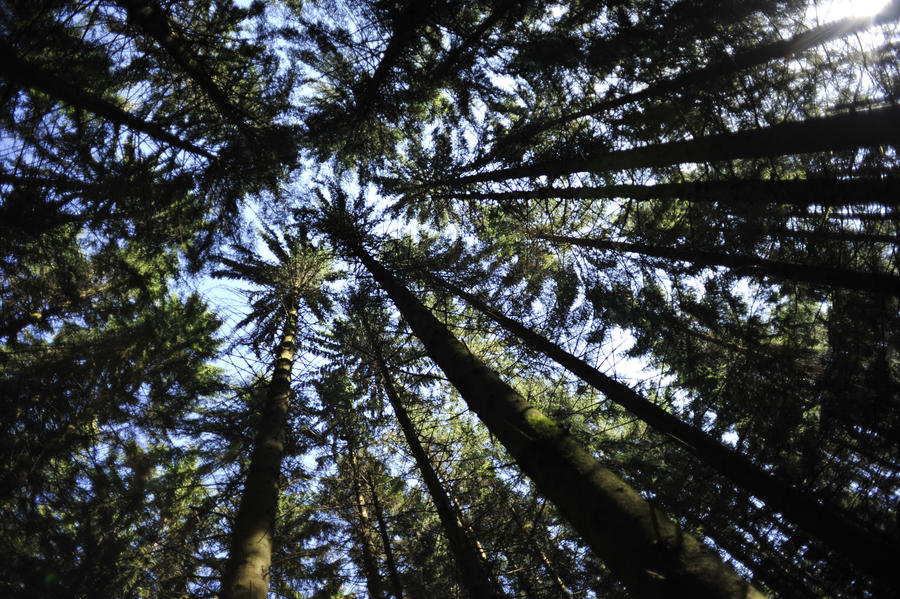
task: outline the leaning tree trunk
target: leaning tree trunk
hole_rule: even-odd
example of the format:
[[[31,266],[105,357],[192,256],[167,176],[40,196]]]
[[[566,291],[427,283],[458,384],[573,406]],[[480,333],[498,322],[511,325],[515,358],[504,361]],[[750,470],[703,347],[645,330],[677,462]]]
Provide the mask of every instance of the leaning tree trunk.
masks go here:
[[[381,378],[383,387],[415,461],[434,504],[461,575],[461,581],[471,599],[496,599],[501,596],[494,587],[487,570],[471,539],[460,525],[445,491],[418,437],[385,364],[379,354],[375,356],[375,365]]]
[[[764,128],[697,137],[691,140],[667,142],[612,152],[599,147],[597,151],[585,148],[586,157],[553,160],[528,164],[459,177],[453,180],[428,183],[423,188],[454,187],[477,183],[546,176],[550,179],[580,172],[606,173],[631,169],[662,167],[687,163],[702,163],[741,159],[763,158],[804,153],[847,150],[869,146],[900,144],[900,106],[889,106],[866,111],[778,124]]]
[[[602,465],[560,426],[534,407],[481,362],[432,315],[425,306],[354,239],[343,240],[391,298],[427,351],[457,389],[469,407],[501,442],[520,467],[535,483],[539,491],[552,501],[593,550],[636,596],[654,599],[666,597],[761,598],[761,594],[692,535],[687,534],[620,478]]]
[[[245,133],[249,132],[246,114],[231,101],[220,87],[216,85],[211,74],[184,37],[173,25],[162,6],[151,0],[117,0],[115,1],[127,11],[129,20],[139,26],[146,34],[160,45],[184,73],[188,75],[216,106],[222,115]]]
[[[584,238],[547,234],[535,234],[534,237],[548,241],[604,250],[633,253],[672,260],[681,260],[700,266],[723,266],[731,269],[734,274],[796,281],[820,286],[842,288],[896,296],[900,295],[900,277],[885,274],[860,272],[848,269],[815,265],[804,265],[762,258],[744,254],[730,254],[680,247],[655,246],[651,244],[619,242],[593,238]]]
[[[699,459],[703,463],[721,473],[746,491],[758,498],[812,535],[829,545],[833,550],[872,575],[888,581],[900,557],[894,545],[873,531],[864,529],[836,507],[819,502],[816,498],[757,466],[742,454],[724,445],[701,430],[682,421],[628,387],[595,369],[584,361],[486,304],[476,296],[438,277],[429,278],[461,298],[521,340],[526,346],[547,356],[661,433]]]
[[[659,97],[690,87],[696,87],[775,60],[789,58],[803,51],[836,39],[854,34],[878,24],[887,24],[897,19],[900,14],[900,2],[895,1],[875,17],[851,17],[817,27],[786,40],[780,40],[742,51],[721,61],[665,79],[652,83],[640,91],[607,98],[598,101],[581,110],[539,123],[528,124],[497,141],[505,145],[523,142],[541,133],[575,120],[636,102]],[[493,153],[478,162],[485,165],[491,158]]]
[[[294,360],[298,317],[297,298],[288,298],[281,340],[277,349],[272,378],[269,385],[248,473],[232,535],[231,547],[223,576],[220,595],[221,599],[263,599],[267,598],[272,548],[272,533],[275,522],[290,393],[291,372]]]
[[[496,201],[500,202],[539,199],[602,199],[625,198],[641,201],[678,198],[684,201],[711,203],[749,208],[762,205],[833,206],[875,205],[889,207],[900,207],[900,178],[893,177],[882,179],[865,178],[843,181],[828,180],[823,178],[778,180],[738,179],[720,181],[665,183],[650,185],[610,185],[599,187],[539,187],[532,189],[499,192],[450,190],[432,194],[436,198],[472,201]]]

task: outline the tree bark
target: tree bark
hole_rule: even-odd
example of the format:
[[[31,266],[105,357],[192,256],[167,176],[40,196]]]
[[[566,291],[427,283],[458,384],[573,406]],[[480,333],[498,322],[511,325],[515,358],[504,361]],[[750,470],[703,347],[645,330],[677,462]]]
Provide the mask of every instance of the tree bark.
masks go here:
[[[686,201],[726,203],[747,206],[765,204],[840,206],[865,205],[900,206],[900,178],[840,181],[823,179],[787,180],[745,180],[677,183],[664,183],[653,185],[612,185],[600,187],[589,187],[539,188],[531,190],[500,192],[448,192],[433,195],[437,197],[475,201],[484,200],[503,201],[541,199],[597,199],[628,198],[638,200],[667,199],[679,198]]]
[[[533,236],[548,241],[598,249],[632,253],[674,260],[683,260],[699,266],[723,266],[731,269],[734,274],[804,282],[819,286],[845,288],[900,297],[900,277],[885,274],[867,273],[847,269],[813,265],[801,265],[740,254],[729,254],[679,247],[654,246],[649,244],[620,242],[591,238],[581,238],[540,233]]]
[[[461,298],[520,339],[528,347],[549,357],[616,403],[723,475],[814,536],[826,543],[837,553],[842,555],[862,570],[885,580],[890,578],[900,558],[896,546],[874,531],[864,529],[837,508],[820,502],[813,496],[761,469],[746,457],[652,403],[625,385],[600,372],[567,351],[489,306],[474,295],[437,277],[431,277],[437,283]]]
[[[267,389],[266,400],[237,517],[234,526],[229,554],[222,580],[220,595],[221,599],[267,599],[272,548],[272,533],[275,522],[290,393],[291,372],[295,353],[295,338],[297,333],[298,311],[296,298],[289,298],[281,339],[277,350],[272,378]]]
[[[714,598],[762,598],[761,594],[721,561],[717,555],[695,538],[681,530],[620,478],[603,466],[558,425],[534,407],[481,362],[391,274],[368,254],[358,241],[344,238],[350,249],[387,293],[435,362],[441,368],[469,406],[500,441],[541,492],[552,501],[593,550],[636,596],[651,598],[699,596]]]
[[[447,495],[422,445],[383,360],[380,355],[376,354],[375,365],[389,401],[436,509],[461,575],[461,581],[471,599],[496,599],[501,596],[494,587],[483,562],[474,546],[472,540],[460,526]]]
[[[890,106],[862,112],[843,114],[797,122],[790,122],[759,129],[711,135],[684,141],[665,142],[621,151],[587,151],[587,157],[546,161],[459,177],[451,182],[446,181],[434,182],[426,187],[434,187],[450,185],[459,186],[478,183],[545,176],[550,179],[580,172],[605,173],[630,169],[661,167],[687,163],[700,163],[770,157],[813,152],[846,150],[869,146],[897,144],[900,140],[900,106]]]

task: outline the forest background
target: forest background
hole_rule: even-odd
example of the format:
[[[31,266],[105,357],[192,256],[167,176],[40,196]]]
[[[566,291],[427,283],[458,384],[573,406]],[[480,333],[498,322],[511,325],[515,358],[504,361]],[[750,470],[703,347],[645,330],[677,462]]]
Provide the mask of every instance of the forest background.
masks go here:
[[[899,2],[718,1],[290,0],[264,2],[125,0],[5,0],[0,6],[0,591],[10,597],[860,597],[889,596],[900,559],[900,357],[897,146],[900,142]]]

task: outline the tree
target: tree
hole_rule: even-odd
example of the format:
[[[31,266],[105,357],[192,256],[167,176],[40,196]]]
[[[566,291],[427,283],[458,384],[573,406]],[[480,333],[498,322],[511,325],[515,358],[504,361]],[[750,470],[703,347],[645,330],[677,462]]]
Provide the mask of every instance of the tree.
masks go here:
[[[311,314],[321,316],[328,301],[325,284],[337,275],[329,267],[327,254],[311,245],[303,234],[283,233],[284,245],[272,229],[264,229],[261,234],[262,240],[278,261],[274,264],[258,258],[252,249],[236,245],[234,258],[220,257],[224,269],[216,271],[217,276],[248,280],[263,289],[252,293],[252,310],[241,324],[259,323],[253,334],[256,344],[270,342],[277,333],[279,341],[274,350],[272,373],[260,415],[252,456],[233,529],[228,561],[222,576],[221,596],[232,598],[263,598],[267,596],[272,552],[271,539],[276,514],[291,384],[291,372],[295,358],[301,305]]]
[[[436,509],[460,572],[460,579],[472,599],[502,596],[495,587],[472,539],[463,527],[451,504],[450,500],[440,481],[405,408],[400,393],[389,371],[368,315],[377,312],[362,300],[355,314],[360,320],[363,328],[361,341],[370,347],[371,368],[379,379],[414,460]]]
[[[331,0],[236,3],[221,0],[9,1],[0,12],[0,354],[2,497],[3,589],[8,595],[210,596],[435,596],[621,597],[635,595],[850,597],[888,595],[895,585],[900,394],[898,159],[898,1],[873,16],[819,21],[827,3],[792,0],[429,1]],[[206,277],[219,267],[251,293],[248,318],[237,317]],[[263,224],[262,242],[250,241],[248,221]],[[332,252],[348,265],[339,278],[329,261]],[[323,301],[338,278],[339,302]]]
[[[553,421],[530,405],[517,393],[481,363],[430,314],[425,307],[386,270],[367,253],[351,228],[338,224],[336,240],[364,265],[392,299],[433,358],[465,398],[470,407],[501,440],[512,455],[544,493],[548,494],[589,543],[628,584],[650,596],[661,596],[676,589],[726,597],[757,596],[759,592],[746,584],[733,572],[722,564],[695,539],[678,530],[673,523],[647,505],[640,495],[608,470],[603,468]],[[621,544],[609,537],[609,528],[621,530],[621,538],[630,539]],[[590,508],[589,504],[601,505],[604,509]]]

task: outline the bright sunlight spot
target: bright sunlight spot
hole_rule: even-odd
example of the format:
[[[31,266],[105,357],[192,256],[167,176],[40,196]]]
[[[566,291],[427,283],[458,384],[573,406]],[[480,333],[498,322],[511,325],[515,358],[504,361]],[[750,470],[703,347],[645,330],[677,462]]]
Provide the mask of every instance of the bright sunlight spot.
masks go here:
[[[818,15],[821,20],[828,21],[832,21],[842,19],[848,17],[858,17],[873,16],[879,12],[890,3],[890,0],[834,0],[830,2],[822,2],[818,4]]]

